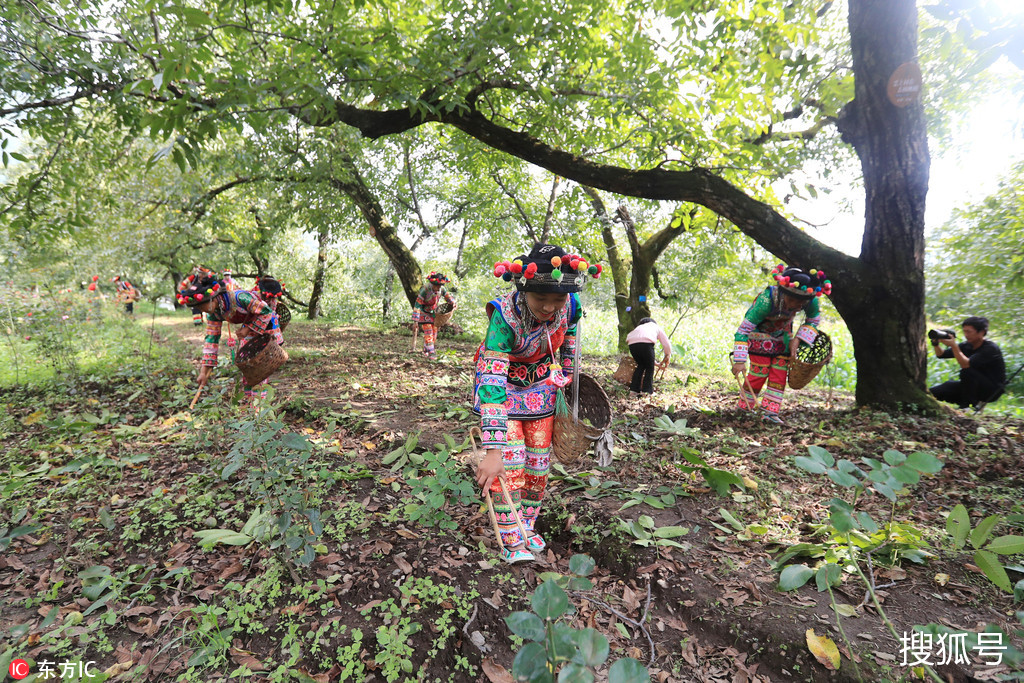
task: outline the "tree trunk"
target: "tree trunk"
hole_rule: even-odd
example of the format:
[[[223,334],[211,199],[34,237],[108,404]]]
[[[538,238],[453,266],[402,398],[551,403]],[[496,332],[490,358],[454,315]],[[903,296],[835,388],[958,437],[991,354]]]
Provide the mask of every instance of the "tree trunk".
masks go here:
[[[850,0],[849,22],[855,79],[855,98],[840,115],[840,130],[845,141],[853,145],[861,161],[865,187],[865,229],[857,277],[848,272],[832,299],[847,323],[853,339],[858,369],[857,400],[859,404],[912,404],[934,406],[934,401],[925,390],[928,354],[925,340],[924,215],[930,164],[923,107],[919,98],[903,108],[895,106],[887,97],[887,84],[895,69],[904,63],[917,61],[917,9],[914,0]]]
[[[332,186],[346,193],[363,214],[369,225],[370,234],[383,249],[401,282],[410,306],[414,304],[422,283],[422,272],[412,252],[401,240],[395,227],[385,218],[382,206],[362,179],[352,158],[341,155],[341,160],[351,178],[343,180],[336,178],[328,179]]]
[[[323,293],[326,272],[327,252],[329,229],[323,224],[318,231],[318,245],[317,262],[314,273],[312,290],[307,309],[307,317],[311,320],[317,319],[321,313],[320,301]]]
[[[669,225],[652,236],[641,245],[635,229],[635,225],[625,205],[620,205],[616,211],[625,228],[633,257],[630,284],[631,329],[637,325],[642,318],[650,317],[649,295],[653,270],[658,259],[674,238],[685,232],[686,228],[680,216],[673,216]]]
[[[389,265],[386,272],[382,302],[382,322],[386,325],[391,315],[393,287],[395,278],[395,273],[394,268]]]
[[[608,259],[608,268],[611,272],[613,280],[614,296],[617,317],[618,349],[621,353],[627,351],[626,337],[631,329],[629,313],[626,309],[629,307],[627,264],[620,258],[618,248],[612,228],[613,222],[607,211],[602,199],[595,189],[581,184],[582,189],[590,198],[596,214],[601,224],[602,236],[606,248]]]

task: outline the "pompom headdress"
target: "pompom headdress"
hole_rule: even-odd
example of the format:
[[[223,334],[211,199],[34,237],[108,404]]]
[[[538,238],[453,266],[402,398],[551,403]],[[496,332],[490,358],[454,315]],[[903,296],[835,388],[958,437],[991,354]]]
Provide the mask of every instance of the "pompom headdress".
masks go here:
[[[513,282],[519,291],[541,293],[573,293],[581,291],[588,275],[596,279],[600,277],[603,267],[599,264],[590,264],[582,257],[576,254],[568,253],[559,246],[547,244],[535,244],[530,253],[519,257],[512,261],[502,261],[494,264],[493,275],[507,282]]]
[[[801,298],[808,299],[832,294],[832,284],[826,277],[824,271],[817,269],[811,269],[806,272],[799,268],[793,267],[787,267],[783,264],[778,264],[772,270],[772,274],[779,287],[786,292]]]
[[[451,282],[450,278],[438,271],[432,271],[427,277],[427,281],[433,284],[443,285]]]
[[[177,300],[180,305],[194,307],[212,299],[224,288],[223,283],[216,273],[205,268],[199,267],[179,283],[177,290]]]
[[[265,276],[257,280],[256,287],[262,299],[281,297],[284,293],[285,284],[273,277]]]

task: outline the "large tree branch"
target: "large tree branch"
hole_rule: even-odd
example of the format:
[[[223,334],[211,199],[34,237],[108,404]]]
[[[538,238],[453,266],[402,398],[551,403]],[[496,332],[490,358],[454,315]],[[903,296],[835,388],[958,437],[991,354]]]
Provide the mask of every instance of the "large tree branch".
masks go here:
[[[107,93],[124,87],[124,83],[100,83],[80,89],[73,93],[64,97],[52,98],[46,98],[39,100],[20,104],[5,108],[0,108],[0,117],[7,116],[37,109],[58,108],[92,96]]]

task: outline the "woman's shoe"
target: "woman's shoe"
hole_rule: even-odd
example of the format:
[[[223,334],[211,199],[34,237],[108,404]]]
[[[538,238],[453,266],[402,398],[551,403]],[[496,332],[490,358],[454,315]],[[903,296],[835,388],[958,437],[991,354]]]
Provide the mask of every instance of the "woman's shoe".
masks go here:
[[[534,561],[535,559],[532,553],[522,548],[513,549],[503,548],[499,554],[502,560],[509,564],[513,564],[521,562]]]
[[[538,534],[532,534],[527,540],[525,548],[531,552],[540,552],[546,549],[546,543],[542,537]]]

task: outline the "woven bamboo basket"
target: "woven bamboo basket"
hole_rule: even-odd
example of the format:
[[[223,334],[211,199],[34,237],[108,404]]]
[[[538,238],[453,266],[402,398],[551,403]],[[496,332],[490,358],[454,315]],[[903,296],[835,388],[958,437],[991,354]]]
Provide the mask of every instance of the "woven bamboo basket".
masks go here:
[[[569,414],[565,416],[556,414],[554,421],[552,451],[559,461],[566,464],[574,463],[592,447],[594,441],[602,436],[611,423],[612,415],[611,403],[606,393],[597,381],[589,375],[582,373],[578,376],[579,387],[579,422],[572,421],[573,389],[571,384],[566,387],[564,391],[569,408]]]
[[[290,308],[286,305],[284,301],[279,301],[276,308],[276,311],[278,318],[280,330],[283,332],[290,322],[292,315]]]
[[[288,359],[288,355],[280,345],[267,333],[258,337],[246,343],[236,355],[235,362],[250,388],[258,384],[278,370]]]
[[[445,300],[436,307],[433,312],[435,330],[439,330],[449,323],[453,315],[454,311],[453,307]]]
[[[617,369],[612,375],[614,379],[623,384],[629,386],[631,383],[634,372],[637,367],[636,361],[629,355],[621,356],[619,365]]]
[[[830,338],[824,332],[818,332],[815,342],[811,345],[801,344],[795,357],[790,359],[788,374],[788,385],[795,390],[803,388],[813,380],[825,365],[829,363],[832,357],[832,346]]]

